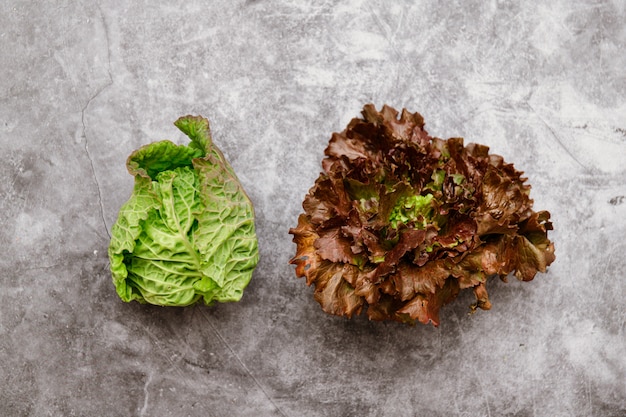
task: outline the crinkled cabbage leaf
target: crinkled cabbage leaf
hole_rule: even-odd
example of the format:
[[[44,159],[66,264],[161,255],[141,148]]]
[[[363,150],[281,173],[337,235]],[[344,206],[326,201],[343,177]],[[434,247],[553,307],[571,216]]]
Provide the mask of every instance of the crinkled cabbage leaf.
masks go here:
[[[326,313],[350,317],[365,310],[370,319],[440,324],[439,310],[465,289],[472,289],[477,300],[471,309],[491,307],[486,288],[488,276],[496,275],[505,280],[511,272],[520,280],[531,281],[538,272],[544,272],[554,259],[554,246],[546,234],[552,227],[548,211],[533,212],[530,188],[522,174],[500,156],[488,153],[489,147],[476,144],[464,146],[462,138],[440,139],[427,135],[422,115],[404,110],[400,113],[385,105],[379,113],[372,104],[364,106],[361,118],[354,118],[344,131],[332,135],[322,162],[323,171],[305,198],[297,227],[290,230],[298,249],[290,262],[296,266],[296,274],[315,287],[314,296]]]
[[[133,152],[127,160],[127,169],[135,179],[134,189],[130,198],[121,208],[116,222],[112,228],[112,237],[108,251],[113,281],[118,295],[123,300],[167,306],[187,306],[202,299],[206,304],[239,301],[258,261],[258,246],[255,231],[253,206],[229,163],[211,140],[208,120],[199,116],[184,116],[174,124],[192,140],[188,146],[175,144],[166,140],[144,146]]]

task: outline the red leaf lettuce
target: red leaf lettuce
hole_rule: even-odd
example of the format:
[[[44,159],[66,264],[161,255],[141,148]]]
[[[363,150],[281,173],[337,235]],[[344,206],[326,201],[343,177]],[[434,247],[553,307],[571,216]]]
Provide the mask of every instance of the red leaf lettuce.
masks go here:
[[[399,118],[396,110],[385,105],[380,112],[370,103],[362,111],[363,118],[354,118],[343,132],[333,134],[322,162],[323,171],[305,198],[297,227],[289,229],[298,250],[290,262],[296,266],[296,275],[315,287],[314,296],[326,313],[350,317],[365,311],[370,319],[440,324],[439,313],[442,306],[452,301],[462,289],[472,289],[477,300],[470,308],[488,310],[491,306],[486,288],[487,278],[497,274],[503,281],[512,272],[519,280],[530,281],[555,260],[554,247],[546,233],[553,228],[547,211],[533,212],[526,178],[500,156],[488,153],[489,147],[476,144],[464,145],[462,138],[438,139],[427,134],[421,114],[403,110]]]

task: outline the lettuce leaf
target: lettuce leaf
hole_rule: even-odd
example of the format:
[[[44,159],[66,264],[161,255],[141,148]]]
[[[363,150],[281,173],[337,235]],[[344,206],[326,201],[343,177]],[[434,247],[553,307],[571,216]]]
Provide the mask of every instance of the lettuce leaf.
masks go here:
[[[255,231],[253,206],[227,160],[211,140],[208,120],[199,116],[184,116],[174,124],[192,140],[188,146],[175,144],[169,141],[156,142],[142,147],[132,153],[127,160],[127,169],[135,179],[134,189],[130,198],[120,209],[116,223],[112,226],[112,237],[108,251],[112,276],[117,293],[122,300],[166,306],[186,306],[202,300],[206,303],[240,301],[258,261],[258,246]]]
[[[325,151],[326,158],[322,162],[323,171],[304,199],[297,227],[289,229],[297,246],[296,255],[289,261],[296,266],[296,275],[315,287],[314,296],[326,313],[349,317],[365,311],[370,319],[439,324],[441,307],[455,299],[459,291],[471,289],[477,299],[470,309],[491,307],[486,287],[488,276],[498,276],[505,281],[509,273],[524,281],[530,281],[554,261],[554,246],[546,234],[553,228],[547,211],[533,212],[530,188],[522,174],[484,145],[472,144],[465,146],[462,138],[440,139],[427,135],[422,115],[403,110],[401,114],[386,105],[379,111],[369,103],[363,109],[361,118],[354,118],[343,132],[333,134]]]

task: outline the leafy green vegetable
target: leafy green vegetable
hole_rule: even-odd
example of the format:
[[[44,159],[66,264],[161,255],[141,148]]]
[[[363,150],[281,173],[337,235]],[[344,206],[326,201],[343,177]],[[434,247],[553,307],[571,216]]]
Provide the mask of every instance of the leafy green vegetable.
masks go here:
[[[127,160],[128,171],[136,180],[131,198],[121,208],[116,222],[112,228],[112,236],[108,252],[113,280],[118,294],[122,300],[168,306],[186,306],[203,299],[205,303],[239,301],[258,261],[258,249],[255,231],[253,206],[228,162],[211,140],[208,120],[199,116],[186,116],[176,120],[175,125],[191,139],[189,146],[177,145],[169,141],[156,142],[142,147],[132,153]]]
[[[397,229],[400,223],[415,222],[415,227],[420,228],[425,227],[430,219],[430,214],[432,213],[433,207],[431,203],[433,198],[432,194],[429,193],[424,196],[420,195],[412,195],[401,199],[393,208],[389,219],[391,228]],[[419,221],[421,215],[422,222]]]
[[[462,138],[440,139],[427,135],[421,114],[403,110],[399,118],[396,110],[385,105],[379,113],[372,104],[364,106],[362,118],[354,118],[343,132],[333,134],[325,151],[326,157],[322,162],[323,171],[305,198],[297,227],[290,230],[297,248],[291,263],[296,265],[296,274],[315,287],[314,297],[327,313],[350,317],[365,310],[370,319],[439,324],[439,311],[443,305],[452,301],[462,289],[472,289],[477,299],[471,310],[491,308],[486,286],[488,276],[497,275],[504,280],[511,272],[522,281],[531,281],[538,271],[543,272],[555,259],[554,246],[546,234],[552,227],[548,211],[533,212],[530,189],[521,173],[497,155],[489,154],[486,146],[474,144],[464,146]]]

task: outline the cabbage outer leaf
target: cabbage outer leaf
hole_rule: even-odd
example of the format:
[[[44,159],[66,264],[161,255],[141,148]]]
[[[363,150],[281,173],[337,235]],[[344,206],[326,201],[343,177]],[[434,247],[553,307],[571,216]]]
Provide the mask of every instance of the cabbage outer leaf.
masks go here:
[[[131,197],[121,208],[116,222],[112,228],[112,237],[109,249],[110,266],[116,291],[122,300],[168,306],[186,306],[202,300],[206,303],[239,301],[258,261],[258,246],[255,231],[253,206],[231,167],[221,152],[211,141],[208,120],[201,117],[185,116],[174,123],[192,140],[188,146],[176,145],[169,141],[156,142],[138,149],[129,156],[127,166],[129,173],[135,177],[135,185]]]

